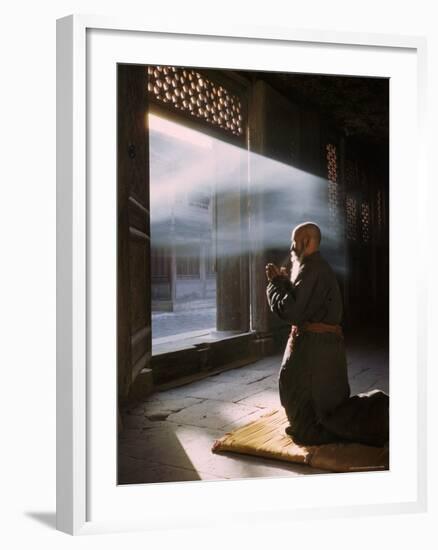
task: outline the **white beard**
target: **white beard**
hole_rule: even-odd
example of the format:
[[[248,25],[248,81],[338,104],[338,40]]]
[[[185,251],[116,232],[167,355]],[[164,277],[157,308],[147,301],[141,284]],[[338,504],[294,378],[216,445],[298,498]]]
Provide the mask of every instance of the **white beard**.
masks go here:
[[[292,252],[292,266],[290,272],[290,279],[292,283],[295,281],[298,275],[304,255],[302,254],[299,256],[296,255],[295,252]]]

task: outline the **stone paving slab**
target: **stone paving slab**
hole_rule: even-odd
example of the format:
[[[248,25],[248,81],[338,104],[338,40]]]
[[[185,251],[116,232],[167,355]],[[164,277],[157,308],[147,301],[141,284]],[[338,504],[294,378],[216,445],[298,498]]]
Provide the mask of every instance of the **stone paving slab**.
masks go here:
[[[250,396],[243,399],[236,403],[249,406],[258,407],[264,409],[279,409],[281,406],[278,391],[273,389],[268,388]]]
[[[228,402],[210,399],[199,404],[193,405],[182,411],[169,415],[167,420],[174,423],[216,429],[222,429],[227,425],[258,410],[257,408]]]
[[[196,330],[205,329],[205,327],[212,327],[208,330],[213,330],[216,325],[216,307],[197,307],[194,311],[184,310],[173,312],[153,312],[152,317],[152,332],[154,339]]]
[[[123,446],[124,442],[127,440],[136,441],[144,437],[146,432],[152,428],[148,427],[144,428],[140,427],[132,428],[128,428],[124,427],[124,429],[120,432],[119,437],[119,446]],[[153,427],[155,429],[159,429],[161,428],[155,424],[161,424],[161,427],[165,425],[165,422],[156,422]]]
[[[368,391],[372,389],[383,389],[378,387],[379,382],[382,380],[382,377],[372,372],[367,372],[353,379],[350,383],[351,390],[355,393],[360,392],[364,392]]]
[[[279,372],[274,372],[276,373],[272,375],[265,380],[266,387],[267,389],[271,389],[277,392],[278,394],[279,388]]]
[[[370,367],[359,366],[355,365],[354,367],[350,366],[348,369],[348,376],[350,381],[365,373],[370,371]]]
[[[251,369],[255,371],[256,370],[270,370],[273,372],[279,370],[283,354],[283,353],[268,357],[264,357],[255,363],[251,364]]]
[[[138,459],[134,459],[129,457],[125,457],[120,466],[120,473],[118,479],[118,484],[133,484],[156,483],[172,482],[193,481],[198,481],[219,480],[224,479],[205,472],[199,472],[193,469],[186,469],[180,467],[148,462]]]
[[[252,369],[251,365],[246,367],[242,367],[224,372],[213,376],[209,377],[209,381],[216,383],[253,383],[264,380],[272,374],[272,369],[268,368],[264,369]]]
[[[128,430],[140,430],[144,428],[152,425],[152,421],[144,416],[143,414],[141,415],[138,414],[134,415],[125,414],[123,417],[123,428],[122,433]]]
[[[193,405],[201,402],[203,400],[197,398],[189,397],[177,399],[167,399],[164,395],[163,398],[159,400],[146,402],[144,408],[144,414],[148,419],[153,420],[164,419],[172,413],[176,413]]]
[[[160,391],[148,397],[146,401],[161,401],[165,399],[184,399],[188,397],[194,397],[192,394],[196,392],[196,390],[205,387],[206,383],[210,378],[209,376],[208,378],[198,381],[193,382],[185,385],[162,391]],[[211,381],[207,383],[211,386]]]
[[[186,390],[187,395],[191,397],[206,399],[220,400],[230,402],[235,402],[263,390],[266,386],[266,382],[263,380],[245,384],[244,382],[236,383],[229,382],[223,383],[218,382],[213,384],[208,379],[195,388]]]
[[[121,457],[127,457],[157,464],[157,463],[169,466],[176,466],[185,469],[190,469],[195,470],[196,468],[186,447],[191,438],[186,437],[182,442],[178,435],[178,431],[181,427],[167,423],[166,427],[156,430],[152,429],[138,440],[125,440],[120,446],[120,453]],[[209,442],[206,441],[206,437],[200,437],[204,434],[203,430],[198,429],[195,434],[208,446]],[[222,431],[212,431],[210,436],[213,441]]]

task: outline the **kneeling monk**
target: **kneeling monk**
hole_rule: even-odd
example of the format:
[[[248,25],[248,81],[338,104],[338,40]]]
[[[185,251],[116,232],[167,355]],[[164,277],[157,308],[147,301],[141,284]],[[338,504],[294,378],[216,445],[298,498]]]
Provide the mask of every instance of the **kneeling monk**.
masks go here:
[[[340,290],[334,272],[319,252],[321,233],[317,224],[309,222],[298,226],[292,231],[291,250],[292,269],[289,277],[285,268],[278,269],[273,263],[265,266],[268,283],[266,292],[271,311],[292,325],[281,366],[279,378],[280,401],[285,410],[290,423],[286,431],[298,444],[316,445],[339,441],[354,441],[370,445],[383,446],[389,439],[389,396],[380,389],[350,397],[345,348],[341,326],[342,312],[342,302]]]

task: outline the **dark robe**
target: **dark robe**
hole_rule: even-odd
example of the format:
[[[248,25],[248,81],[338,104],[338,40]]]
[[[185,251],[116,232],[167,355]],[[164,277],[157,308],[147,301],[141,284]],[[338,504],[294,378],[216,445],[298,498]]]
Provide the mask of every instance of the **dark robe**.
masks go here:
[[[295,337],[290,336],[286,346],[279,374],[280,401],[286,412],[291,426],[288,431],[297,442],[304,444],[321,444],[344,440],[355,441],[372,445],[384,445],[388,439],[389,427],[389,398],[387,394],[378,390],[350,397],[345,349],[343,336],[332,332],[318,333],[300,330],[305,322],[339,325],[342,319],[342,297],[334,272],[318,251],[305,257],[293,282],[282,276],[278,276],[268,283],[266,291],[270,310],[299,330]]]

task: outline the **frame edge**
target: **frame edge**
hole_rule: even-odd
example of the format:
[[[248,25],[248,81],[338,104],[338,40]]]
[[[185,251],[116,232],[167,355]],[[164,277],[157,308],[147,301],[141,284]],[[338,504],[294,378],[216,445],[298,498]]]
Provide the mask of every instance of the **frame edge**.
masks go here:
[[[86,411],[85,300],[86,275],[85,268],[85,218],[85,145],[83,137],[85,133],[85,32],[77,17],[70,15],[56,21],[56,129],[57,137],[56,160],[56,223],[57,231],[56,290],[57,304],[56,343],[57,347],[56,358],[56,437],[56,529],[69,534],[78,534],[86,522]]]
[[[85,30],[91,28],[126,31],[131,30],[162,33],[214,35],[226,38],[246,38],[360,45],[408,48],[416,49],[422,66],[419,76],[422,86],[426,85],[427,46],[425,37],[309,30],[297,30],[285,28],[233,27],[233,32],[216,34],[213,29],[180,31],[170,28],[158,30],[158,26],[102,16],[70,15],[57,20],[56,39],[56,78],[57,146],[56,156],[57,204],[57,337],[57,397],[56,402],[57,468],[56,473],[57,529],[70,534],[86,534],[94,531],[87,514],[87,487],[86,470],[87,460],[86,399],[86,193],[85,161],[86,63]],[[408,512],[422,512],[427,510],[427,471],[419,477],[419,498]],[[427,358],[420,345],[419,363],[424,367],[419,390],[425,397]],[[421,145],[425,147],[426,104],[421,109]],[[419,401],[419,415],[425,425],[427,415],[425,399]],[[427,282],[422,279],[419,283],[422,289],[420,303],[427,303]],[[426,452],[426,434],[418,444]],[[420,98],[426,102],[426,92],[423,88]],[[424,331],[423,347],[428,336]],[[427,466],[425,457],[422,466]]]

